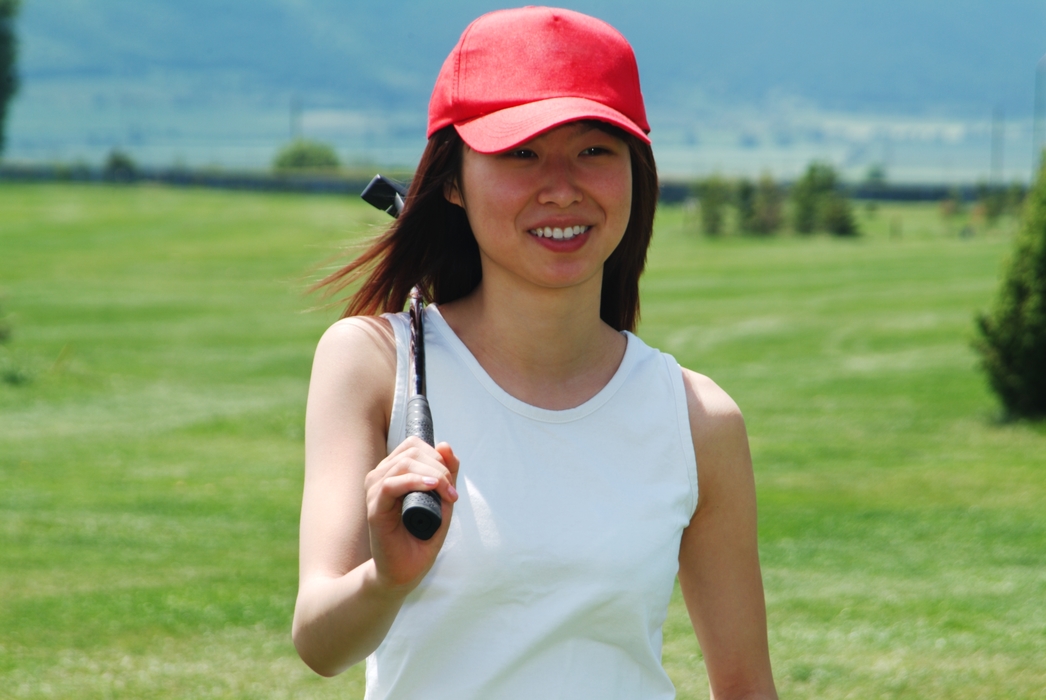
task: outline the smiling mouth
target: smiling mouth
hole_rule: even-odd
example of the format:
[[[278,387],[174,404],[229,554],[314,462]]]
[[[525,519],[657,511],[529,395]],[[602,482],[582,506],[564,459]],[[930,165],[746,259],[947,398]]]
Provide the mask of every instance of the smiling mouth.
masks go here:
[[[548,227],[532,229],[528,232],[533,236],[563,240],[569,240],[579,235],[588,231],[591,227],[578,225],[573,227],[559,228]]]

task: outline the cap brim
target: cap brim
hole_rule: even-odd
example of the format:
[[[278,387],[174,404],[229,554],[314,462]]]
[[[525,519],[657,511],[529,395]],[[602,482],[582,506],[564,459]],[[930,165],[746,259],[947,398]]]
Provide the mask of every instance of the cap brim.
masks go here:
[[[582,120],[594,120],[606,122],[622,129],[649,144],[651,140],[642,129],[620,112],[592,100],[576,97],[557,97],[510,107],[455,125],[456,130],[467,145],[475,151],[487,154],[503,152],[529,140],[551,129],[566,123]]]

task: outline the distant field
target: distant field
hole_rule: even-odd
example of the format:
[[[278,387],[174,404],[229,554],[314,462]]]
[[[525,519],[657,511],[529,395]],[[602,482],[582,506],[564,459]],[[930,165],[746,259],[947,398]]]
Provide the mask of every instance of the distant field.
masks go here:
[[[348,199],[129,187],[0,185],[0,316],[7,312],[14,336],[0,347],[0,697],[362,698],[362,667],[331,681],[313,676],[298,659],[288,637],[295,589],[304,402],[313,345],[336,311],[307,311],[319,301],[301,292],[344,243],[384,223],[384,215]],[[662,212],[644,288],[642,336],[726,387],[746,413],[756,463],[772,655],[780,694],[790,698],[1040,698],[1046,685],[1046,426],[1001,423],[969,346],[974,311],[988,306],[1014,222],[959,237],[965,220],[942,221],[935,206],[889,206],[860,211],[865,235],[851,242],[822,237],[706,240],[681,208]],[[665,627],[665,663],[684,698],[708,697],[696,643],[677,597]]]

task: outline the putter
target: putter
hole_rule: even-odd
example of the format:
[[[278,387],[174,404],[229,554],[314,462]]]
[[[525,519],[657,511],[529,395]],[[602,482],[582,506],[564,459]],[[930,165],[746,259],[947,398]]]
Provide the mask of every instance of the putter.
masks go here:
[[[415,436],[431,446],[435,443],[431,413],[426,397],[423,316],[424,304],[419,288],[414,286],[410,295],[410,354],[411,358],[410,395],[406,410],[406,437]],[[436,491],[418,491],[409,493],[403,498],[401,515],[404,526],[415,537],[421,540],[429,540],[441,526],[441,498]],[[407,190],[404,186],[377,174],[360,195],[366,201],[396,218],[402,210]]]

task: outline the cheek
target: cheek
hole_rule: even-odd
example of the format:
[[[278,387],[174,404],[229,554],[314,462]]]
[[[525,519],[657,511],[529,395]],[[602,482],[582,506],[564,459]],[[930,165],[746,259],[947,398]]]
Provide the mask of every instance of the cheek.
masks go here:
[[[632,182],[630,170],[626,175],[617,178],[607,189],[607,200],[614,203],[608,206],[612,210],[607,214],[613,217],[619,224],[623,230],[630,218],[632,206]]]
[[[525,184],[520,182],[518,178],[508,178],[494,168],[475,167],[463,173],[465,209],[474,232],[481,233],[480,228],[495,231],[516,226],[515,216],[525,209],[525,205],[528,200],[529,192]]]

